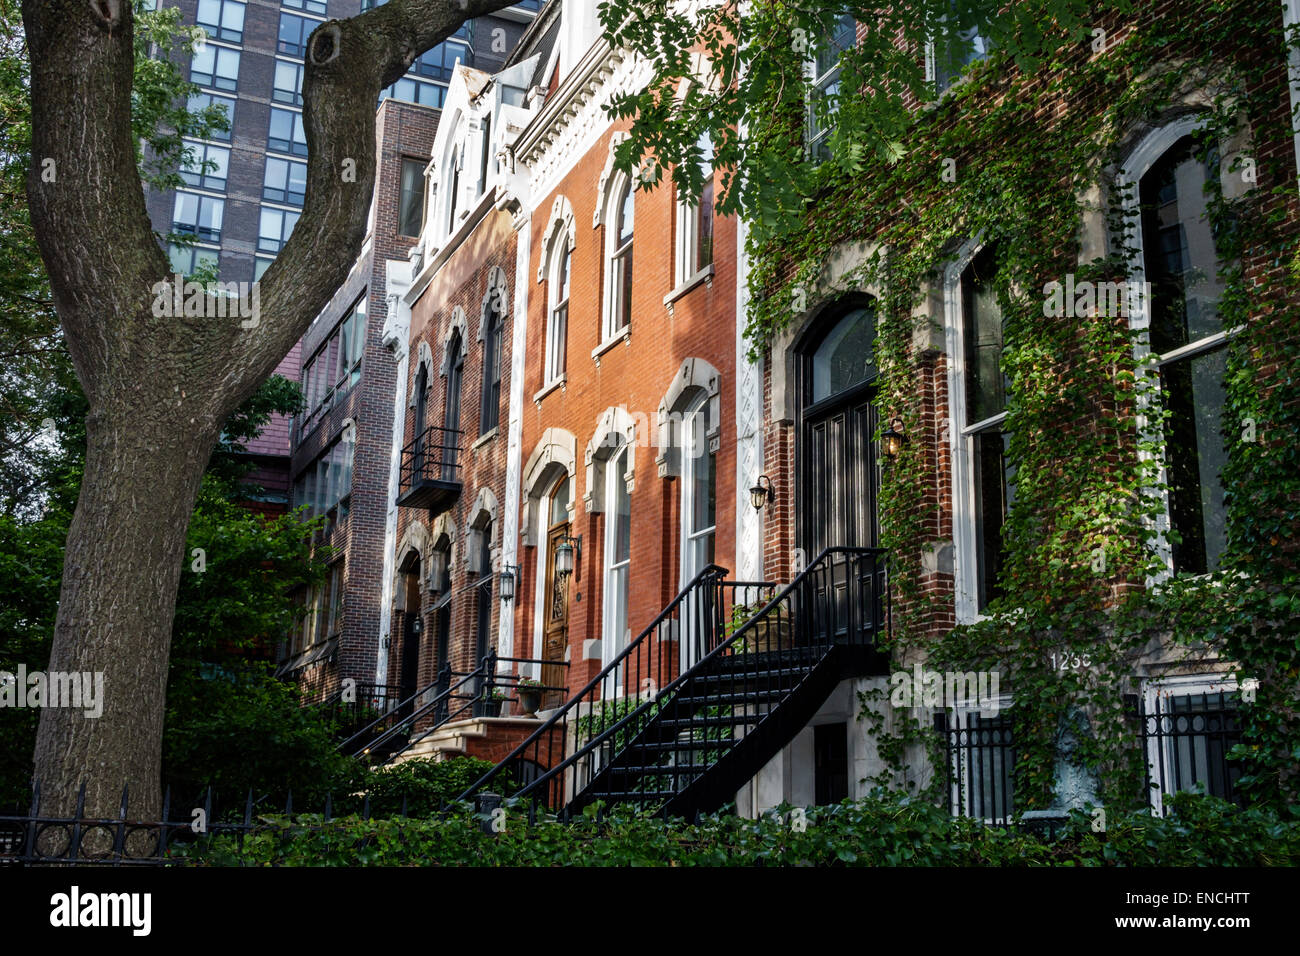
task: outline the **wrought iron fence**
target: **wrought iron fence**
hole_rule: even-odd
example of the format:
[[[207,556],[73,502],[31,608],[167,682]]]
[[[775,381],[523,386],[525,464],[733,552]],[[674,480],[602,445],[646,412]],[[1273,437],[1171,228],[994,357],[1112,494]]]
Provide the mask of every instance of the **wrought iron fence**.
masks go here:
[[[1131,699],[1131,713],[1136,714],[1138,739],[1146,759],[1149,802],[1154,813],[1164,814],[1166,797],[1178,792],[1201,792],[1242,805],[1246,802],[1236,786],[1242,770],[1228,755],[1242,737],[1236,693],[1225,692],[1184,694],[1155,694],[1150,703],[1144,699]],[[999,825],[1009,823],[1016,812],[1013,781],[1015,749],[1010,712],[991,717],[981,716],[976,710],[936,713],[934,726],[944,737],[951,812]]]
[[[1007,825],[1014,815],[1013,778],[1015,751],[1010,713],[1000,712],[994,716],[984,716],[974,710],[954,710],[935,713],[935,728],[944,736],[950,812],[955,816],[969,816],[993,825]]]
[[[1142,698],[1138,703],[1141,739],[1147,759],[1149,792],[1152,808],[1162,813],[1165,798],[1173,793],[1200,791],[1241,805],[1245,803],[1236,786],[1242,769],[1227,756],[1242,737],[1236,693],[1223,691],[1215,693],[1183,694],[1154,694],[1150,703]]]

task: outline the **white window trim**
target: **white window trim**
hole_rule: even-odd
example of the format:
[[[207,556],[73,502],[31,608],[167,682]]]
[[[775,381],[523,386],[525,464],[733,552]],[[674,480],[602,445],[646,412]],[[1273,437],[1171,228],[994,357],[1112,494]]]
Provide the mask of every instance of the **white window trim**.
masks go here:
[[[1133,292],[1147,287],[1138,187],[1141,179],[1179,139],[1205,128],[1208,119],[1202,115],[1183,117],[1149,133],[1131,152],[1118,171],[1117,184],[1121,189],[1121,208],[1131,248],[1128,270],[1130,280],[1128,302],[1130,328],[1139,332],[1133,348],[1141,387],[1137,392],[1137,427],[1141,440],[1159,448],[1164,448],[1163,434],[1158,421],[1158,369],[1146,367],[1152,353],[1149,342],[1149,296]],[[1155,496],[1160,502],[1159,514],[1145,522],[1163,569],[1145,582],[1148,588],[1167,582],[1173,575],[1172,545],[1169,540],[1170,510],[1166,470],[1163,457],[1141,449],[1138,460],[1157,463],[1157,486],[1139,489],[1142,496]],[[1179,352],[1190,354],[1221,345],[1235,329],[1224,331],[1197,341]]]
[[[687,196],[677,189],[675,199],[674,287],[665,298],[666,305],[686,290],[693,287],[706,278],[711,279],[714,271],[712,261],[700,267],[698,241],[700,207],[699,196]],[[714,168],[711,160],[709,167],[709,179],[714,179]],[[714,225],[716,230],[716,207]]]
[[[619,297],[621,293],[620,271],[616,266],[615,257],[626,248],[618,245],[618,231],[620,224],[621,200],[625,190],[631,189],[633,208],[634,227],[630,253],[635,256],[635,190],[629,176],[617,171],[611,178],[607,194],[604,198],[605,210],[603,221],[605,227],[604,242],[601,323],[601,342],[593,352],[593,358],[615,343],[630,336],[631,320],[630,315],[627,325],[619,327],[614,326],[619,319],[615,310],[621,311]]]
[[[695,500],[694,489],[696,470],[707,465],[707,457],[714,454],[712,429],[703,428],[704,415],[713,397],[701,387],[689,402],[681,415],[677,436],[680,467],[680,495],[679,548],[680,588],[684,588],[703,568],[694,566],[691,555],[693,542],[712,534],[716,550],[717,516],[716,507],[713,524],[702,530],[692,528]],[[683,672],[696,662],[694,640],[696,627],[682,628],[680,647],[681,665]],[[699,606],[694,602],[688,602],[681,612],[682,617],[698,616]],[[688,435],[697,433],[696,438],[688,441]],[[716,503],[716,475],[713,491]]]
[[[625,619],[622,636],[612,632],[616,625],[614,619],[615,604],[610,600],[613,572],[619,568],[623,569],[625,585],[622,600],[626,619],[630,593],[630,559],[615,563],[609,560],[614,551],[617,516],[614,497],[620,492],[619,483],[623,482],[624,492],[630,496],[630,489],[626,489],[626,478],[617,466],[621,458],[626,455],[630,466],[630,449],[626,442],[621,442],[610,452],[605,470],[603,494],[605,505],[604,547],[602,565],[602,666],[609,666],[627,645],[630,639],[630,632]]]
[[[970,426],[965,425],[967,402],[966,394],[964,308],[961,286],[961,276],[985,245],[981,238],[964,243],[946,270],[944,278],[945,338],[947,352],[949,413],[948,425],[952,479],[955,613],[957,624],[973,623],[986,617],[978,609],[979,575],[978,530],[976,526],[975,471],[970,436],[990,424],[1005,419],[1005,413]]]
[[[570,322],[567,307],[571,299],[572,283],[572,266],[571,253],[565,235],[557,235],[549,252],[550,258],[547,280],[547,310],[545,326],[546,339],[544,349],[543,392],[548,391],[566,378],[567,361],[563,370],[558,367],[563,354],[567,352],[567,340]],[[561,301],[559,294],[561,286],[560,272],[565,258],[569,259],[569,294]],[[555,314],[561,306],[566,307],[564,342],[560,341],[555,329]]]
[[[839,61],[823,73],[818,75],[815,53],[804,61],[805,75],[809,84],[808,93],[805,98],[804,145],[805,158],[812,161],[814,142],[813,135],[815,118],[814,111],[814,101],[816,93],[822,84],[840,70]],[[822,142],[828,139],[834,129],[833,125],[823,130],[818,126],[818,136],[816,142]]]
[[[1157,697],[1169,698],[1202,694],[1229,693],[1238,691],[1238,682],[1232,675],[1224,673],[1185,675],[1143,680],[1141,687],[1145,714],[1152,714],[1155,710]],[[1150,805],[1155,815],[1163,815],[1164,780],[1159,778],[1160,758],[1159,748],[1163,745],[1166,749],[1164,765],[1168,766],[1172,763],[1171,740],[1152,737],[1145,741],[1148,785],[1153,782],[1159,785],[1149,791]]]

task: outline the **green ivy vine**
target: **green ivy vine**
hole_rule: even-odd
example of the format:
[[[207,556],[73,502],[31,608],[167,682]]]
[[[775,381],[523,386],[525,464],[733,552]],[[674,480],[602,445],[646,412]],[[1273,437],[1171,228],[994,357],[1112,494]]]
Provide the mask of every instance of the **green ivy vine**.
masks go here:
[[[932,370],[912,345],[924,294],[961,243],[976,237],[999,244],[997,289],[1005,322],[1003,368],[1009,380],[1007,429],[1016,490],[1004,534],[1003,592],[977,624],[953,628],[951,599],[924,591],[919,543],[936,540],[939,514],[924,498],[938,479],[928,450],[942,438],[914,441],[887,468],[879,500],[883,545],[893,557],[894,627],[889,646],[896,662],[923,657],[941,669],[999,669],[1015,692],[1016,802],[1023,809],[1050,806],[1063,727],[1083,726],[1075,756],[1097,776],[1104,805],[1128,808],[1145,805],[1145,763],[1126,696],[1132,694],[1135,663],[1153,641],[1237,662],[1237,679],[1257,681],[1256,697],[1243,700],[1245,788],[1259,799],[1290,807],[1300,792],[1300,589],[1296,530],[1300,499],[1300,362],[1295,162],[1282,66],[1286,58],[1279,4],[1216,0],[1133,11],[1128,3],[1096,2],[1090,16],[1101,32],[1081,41],[1075,25],[1039,22],[1049,55],[1029,66],[995,50],[936,104],[920,109],[892,162],[829,163],[815,173],[798,229],[751,233],[750,309],[746,331],[756,358],[792,319],[835,247],[846,240],[869,240],[878,250],[848,280],[880,290],[876,351],[881,419],[900,416],[912,436],[926,433],[919,397]],[[1150,530],[1162,506],[1154,457],[1161,450],[1138,425],[1142,394],[1153,378],[1135,356],[1135,335],[1123,316],[1044,317],[1042,288],[1072,272],[1078,280],[1127,281],[1129,248],[1114,173],[1138,130],[1167,122],[1191,90],[1207,123],[1197,143],[1204,156],[1246,129],[1248,146],[1223,168],[1253,188],[1207,197],[1210,219],[1221,244],[1221,316],[1229,338],[1225,390],[1227,551],[1214,574],[1163,581]],[[774,98],[750,132],[758,171],[793,160],[805,120],[789,99]],[[901,772],[909,747],[923,744],[940,767],[943,746],[934,731],[905,716],[884,730],[878,695],[864,695],[863,712],[883,756]],[[1093,223],[1099,185],[1109,253],[1080,264],[1081,235]],[[756,3],[748,35],[781,35],[781,4]],[[1087,658],[1089,667],[1056,667],[1061,658]],[[925,790],[937,799],[945,785],[937,773]]]

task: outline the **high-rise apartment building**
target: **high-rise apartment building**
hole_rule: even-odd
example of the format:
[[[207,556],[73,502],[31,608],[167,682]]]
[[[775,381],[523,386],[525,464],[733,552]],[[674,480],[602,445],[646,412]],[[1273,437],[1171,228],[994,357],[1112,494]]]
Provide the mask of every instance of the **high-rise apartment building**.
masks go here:
[[[209,40],[192,56],[187,75],[202,89],[191,101],[194,108],[215,104],[226,107],[231,130],[207,140],[194,140],[194,171],[183,171],[184,187],[175,191],[151,191],[147,197],[149,213],[158,233],[188,233],[196,240],[192,246],[173,245],[170,250],[174,270],[189,274],[204,266],[216,268],[222,281],[250,281],[260,278],[289,237],[299,217],[305,193],[307,148],[302,116],[302,86],[306,41],[318,25],[329,19],[353,17],[387,0],[156,0],[162,5],[181,9],[185,22],[204,28]],[[497,71],[540,6],[540,0],[520,0],[514,7],[465,23],[455,35],[418,58],[407,74],[380,96],[440,109],[456,63]],[[262,508],[274,512],[288,508],[290,424],[278,416],[247,449],[257,467],[250,479],[264,488]],[[278,374],[299,381],[302,349],[297,345],[278,366]]]

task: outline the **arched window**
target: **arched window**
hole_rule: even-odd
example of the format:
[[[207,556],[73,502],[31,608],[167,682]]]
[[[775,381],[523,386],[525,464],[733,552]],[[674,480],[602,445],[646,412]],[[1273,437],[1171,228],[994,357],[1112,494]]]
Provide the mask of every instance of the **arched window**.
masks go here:
[[[448,213],[447,232],[449,236],[455,232],[460,188],[460,173],[463,162],[463,151],[458,150],[453,154],[450,165],[449,176],[450,180],[447,203]]]
[[[874,357],[875,317],[870,307],[855,308],[842,317],[814,351],[811,358],[811,401],[815,403],[847,391],[875,377],[877,373]]]
[[[1220,477],[1227,455],[1222,429],[1225,403],[1226,337],[1217,305],[1224,290],[1219,275],[1222,264],[1207,211],[1206,189],[1217,177],[1214,155],[1206,156],[1190,134],[1181,136],[1149,165],[1138,180],[1141,225],[1142,269],[1150,291],[1147,309],[1149,347],[1155,357],[1161,389],[1167,404],[1163,432],[1165,480],[1168,490],[1169,557],[1174,572],[1205,573],[1216,569],[1226,544],[1224,491]]]
[[[422,475],[426,451],[428,372],[428,366],[422,362],[416,374],[415,385],[415,402],[413,467],[415,475]]]
[[[490,307],[484,328],[483,375],[480,420],[480,436],[498,427],[500,415],[502,333],[503,323],[499,311],[494,307]]]
[[[571,253],[567,234],[559,233],[552,242],[551,263],[548,286],[548,314],[543,387],[549,386],[564,377],[566,366],[568,307],[569,309]]]
[[[624,182],[621,189],[611,193],[611,215],[606,217],[606,247],[607,251],[606,306],[602,342],[610,341],[622,333],[630,323],[632,301],[631,296],[633,269],[633,245],[635,192],[630,179]]]
[[[445,387],[443,428],[445,429],[443,462],[444,480],[455,480],[460,422],[461,385],[463,372],[464,354],[461,334],[458,328],[453,334],[447,348],[447,359]]]
[[[609,662],[623,649],[627,639],[630,550],[630,497],[625,476],[628,464],[628,445],[624,442],[611,456],[605,468],[605,511],[603,628],[605,661]]]
[[[703,178],[701,192],[695,196],[679,194],[677,208],[675,284],[680,287],[696,277],[713,263],[714,186],[713,163],[713,145],[706,132],[696,144],[700,154]]]
[[[997,269],[997,249],[991,244],[949,271],[950,320],[954,350],[950,357],[952,392],[950,406],[954,467],[954,528],[959,620],[971,620],[1002,592],[998,580],[1002,564],[1004,522],[1014,490],[1006,456],[1008,437],[1003,428],[1006,415],[1006,381],[1002,369],[1003,317],[994,282]]]

